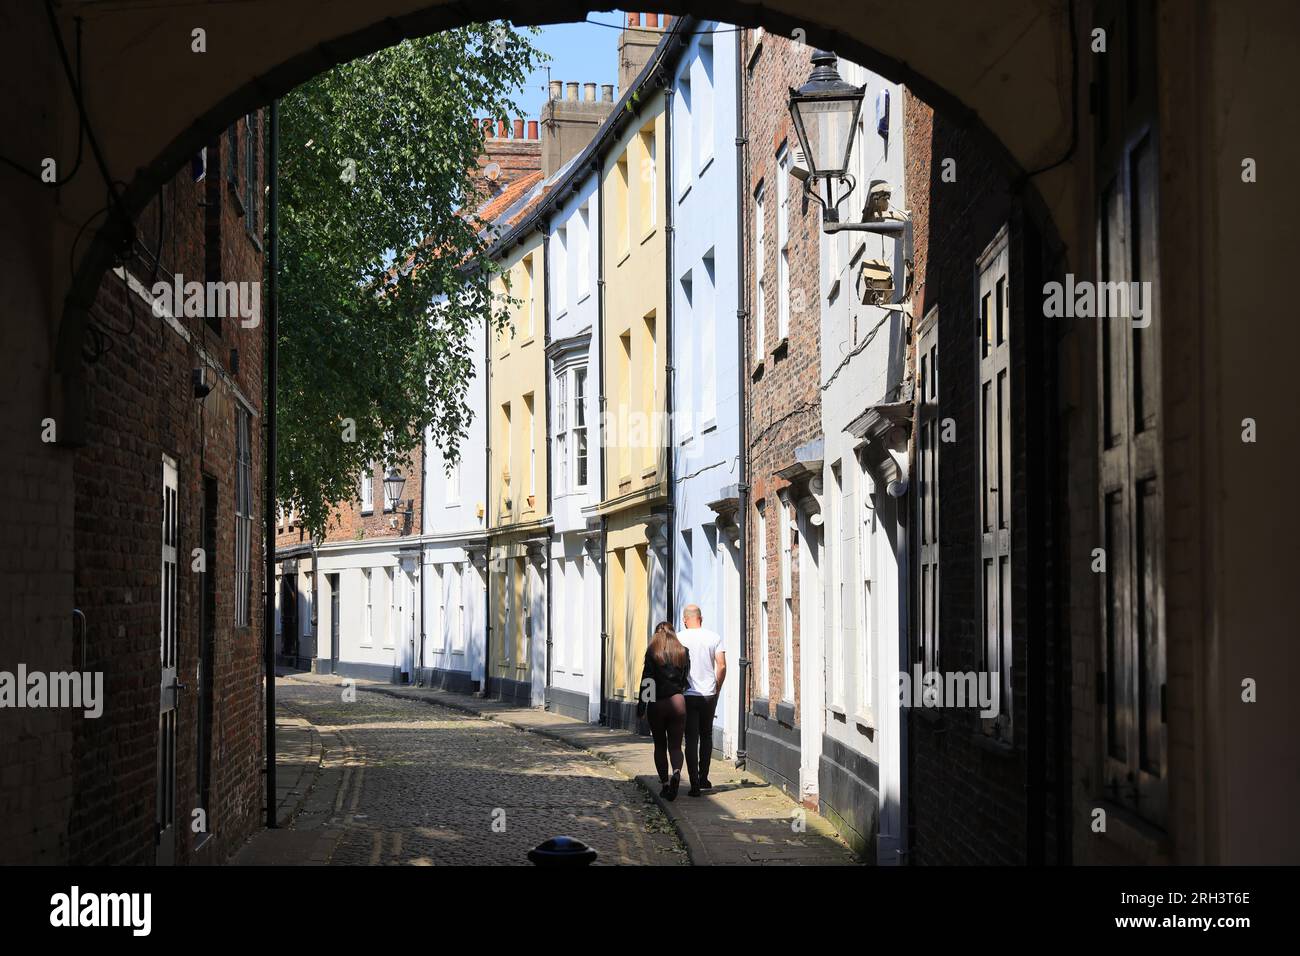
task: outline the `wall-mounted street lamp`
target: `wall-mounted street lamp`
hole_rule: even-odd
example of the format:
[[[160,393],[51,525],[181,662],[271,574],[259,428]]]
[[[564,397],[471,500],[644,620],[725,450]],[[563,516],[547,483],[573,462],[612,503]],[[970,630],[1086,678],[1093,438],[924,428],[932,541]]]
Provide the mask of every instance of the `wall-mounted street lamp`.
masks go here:
[[[808,172],[804,185],[804,194],[822,206],[822,229],[827,235],[847,231],[889,235],[903,242],[904,281],[894,282],[893,270],[885,260],[873,259],[860,262],[859,293],[863,303],[906,311],[905,302],[910,294],[913,257],[911,221],[906,213],[890,209],[891,186],[882,180],[870,182],[862,221],[841,221],[838,207],[858,185],[848,170],[866,87],[845,83],[838,73],[836,54],[820,49],[812,54],[813,69],[807,82],[798,89],[790,89],[788,106]],[[836,186],[847,187],[836,197]],[[819,190],[824,182],[825,196]]]
[[[805,188],[824,209],[823,223],[838,223],[837,203],[833,194],[833,182],[849,185],[839,202],[843,200],[856,185],[848,168],[865,89],[843,81],[836,68],[837,56],[826,50],[816,50],[811,58],[814,68],[807,82],[797,90],[790,88],[789,109],[809,173]],[[825,200],[817,193],[817,180],[825,180],[827,193]]]
[[[809,173],[804,187],[807,195],[823,207],[823,231],[828,234],[843,231],[859,231],[902,236],[906,233],[907,219],[887,215],[889,188],[883,181],[873,182],[865,205],[870,218],[861,222],[840,222],[838,207],[858,185],[848,169],[866,88],[846,83],[838,74],[836,54],[817,49],[812,56],[813,69],[807,82],[798,89],[790,89],[788,107]],[[834,195],[836,184],[848,187],[838,196]],[[826,193],[824,199],[819,190],[819,182],[824,182]]]
[[[398,506],[401,502],[406,479],[401,474],[394,466],[389,471],[383,480],[385,500],[389,511],[393,512],[395,516],[399,515],[409,518],[413,516],[413,499],[408,500],[406,510],[399,510]]]

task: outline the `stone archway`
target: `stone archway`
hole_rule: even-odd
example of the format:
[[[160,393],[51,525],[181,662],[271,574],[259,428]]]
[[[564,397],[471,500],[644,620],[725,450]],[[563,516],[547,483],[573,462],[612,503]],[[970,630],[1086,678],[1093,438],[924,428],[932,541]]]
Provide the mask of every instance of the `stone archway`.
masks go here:
[[[57,17],[65,37],[73,37],[73,17],[82,17],[85,110],[110,175],[121,183],[120,216],[93,218],[104,205],[103,179],[92,170],[61,192],[52,238],[56,258],[76,266],[69,283],[59,273],[49,291],[51,303],[63,301],[62,315],[51,316],[55,345],[53,364],[64,400],[60,412],[71,436],[77,430],[80,359],[89,306],[122,238],[123,219],[137,215],[164,181],[233,120],[330,67],[400,41],[480,19],[503,17],[522,25],[580,20],[601,4],[563,2],[540,9],[498,0],[470,8],[458,3],[399,0],[365,4],[318,4],[297,0],[270,7],[240,4],[168,9],[125,1],[114,5],[64,3]],[[692,13],[765,28],[831,48],[887,77],[906,84],[950,118],[977,134],[1027,191],[1045,234],[1069,242],[1075,200],[1069,166],[1073,150],[1073,72],[1069,27],[1071,4],[1005,0],[995,16],[957,0],[901,5],[883,0],[866,0],[847,11],[830,2],[705,0],[663,5],[670,14]],[[42,62],[46,81],[31,97],[56,90],[62,109],[46,117],[46,133],[68,153],[76,141],[77,113],[49,25],[39,8],[23,24],[45,39],[48,49],[25,54]]]

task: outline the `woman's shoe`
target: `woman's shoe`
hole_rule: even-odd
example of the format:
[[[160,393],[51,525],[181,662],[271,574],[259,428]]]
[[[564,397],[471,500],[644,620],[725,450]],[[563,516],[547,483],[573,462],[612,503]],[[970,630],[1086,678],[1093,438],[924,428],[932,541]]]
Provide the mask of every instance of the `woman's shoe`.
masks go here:
[[[669,801],[675,800],[680,786],[680,772],[675,772],[666,787],[666,793],[661,794]]]
[[[670,790],[670,782],[667,780],[661,780],[661,786],[660,797],[668,797]]]

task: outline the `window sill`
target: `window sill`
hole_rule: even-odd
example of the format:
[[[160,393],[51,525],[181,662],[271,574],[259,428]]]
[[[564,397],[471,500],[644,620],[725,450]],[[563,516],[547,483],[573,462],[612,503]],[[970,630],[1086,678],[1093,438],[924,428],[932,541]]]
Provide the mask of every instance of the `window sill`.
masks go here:
[[[788,336],[782,336],[772,351],[772,357],[774,362],[779,359],[784,358],[789,355],[789,343]]]
[[[718,425],[716,418],[711,418],[702,423],[700,431],[701,435],[707,434],[717,431]]]
[[[649,480],[654,479],[658,471],[657,466],[643,469],[641,472],[641,478],[644,480]]]
[[[1166,865],[1170,862],[1172,847],[1169,835],[1153,824],[1141,818],[1128,808],[1102,797],[1086,809],[1090,819],[1092,809],[1103,809],[1106,815],[1106,829],[1097,835],[1114,844],[1142,865]]]
[[[832,283],[827,293],[827,299],[828,303],[833,303],[838,296],[841,288],[841,281],[838,277]]]
[[[616,263],[616,268],[621,267],[630,257],[630,249],[625,249],[620,252],[620,257]]]
[[[776,718],[779,723],[790,729],[794,729],[795,725],[795,707],[793,702],[783,700],[778,702],[776,709]]]
[[[528,337],[521,341],[519,345],[520,349],[522,349],[531,345],[535,342],[535,335],[531,334]]]
[[[685,188],[682,189],[677,198],[678,204],[683,203],[690,193],[694,183],[693,180],[686,184]]]
[[[978,729],[972,735],[973,741],[977,747],[994,756],[1005,758],[1014,758],[1016,751],[1012,742],[996,738]]]
[[[590,291],[586,291],[579,295],[576,301],[575,305],[581,305],[589,299],[591,295]]]
[[[374,645],[371,643],[361,643],[357,646],[362,649],[373,649]]]
[[[568,315],[568,308],[567,306],[556,313],[552,318],[557,321],[564,318]]]
[[[847,722],[847,712],[843,707],[837,704],[831,704],[827,708],[834,718],[841,723]]]
[[[860,732],[865,733],[875,732],[876,724],[873,714],[869,711],[864,712],[859,711],[854,713],[853,720]]]
[[[368,516],[373,515],[374,511],[373,508],[365,509],[367,508],[362,508],[360,512],[361,516]]]
[[[769,702],[767,698],[756,698],[752,699],[751,710],[753,715],[762,717],[766,719],[770,719],[770,713]]]
[[[710,153],[702,162],[697,173],[697,177],[702,177],[705,173],[713,164],[715,157],[713,153]]]
[[[765,367],[765,363],[763,359],[759,359],[753,366],[751,372],[751,379],[757,381],[763,374]]]
[[[639,241],[639,245],[643,245],[655,236],[657,229],[657,225],[653,225],[646,233],[644,233]]]

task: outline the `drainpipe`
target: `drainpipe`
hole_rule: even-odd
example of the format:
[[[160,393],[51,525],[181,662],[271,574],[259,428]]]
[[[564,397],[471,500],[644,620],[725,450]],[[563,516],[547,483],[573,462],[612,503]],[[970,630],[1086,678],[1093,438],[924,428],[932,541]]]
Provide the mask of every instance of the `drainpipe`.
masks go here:
[[[605,365],[604,354],[607,346],[604,326],[605,304],[605,260],[603,243],[605,208],[602,176],[599,161],[592,159],[591,168],[596,181],[597,213],[596,217],[597,239],[597,309],[596,326],[598,338],[598,420],[601,431],[599,444],[599,501],[604,502],[606,495],[606,426]],[[601,579],[600,600],[600,634],[599,724],[608,725],[608,716],[606,703],[608,634],[606,629],[608,593],[608,571],[605,545],[607,533],[607,520],[603,513],[600,517]]]
[[[425,651],[427,622],[426,613],[427,606],[426,599],[425,550],[426,546],[423,534],[423,517],[427,507],[427,448],[426,433],[422,432],[420,465],[421,499],[419,526],[416,532],[420,539],[418,573],[420,592],[420,638],[418,658],[416,664],[416,686],[424,686]],[[414,526],[415,517],[411,518]]]
[[[746,243],[747,175],[745,121],[743,95],[744,69],[743,30],[737,30],[735,63],[736,175],[738,304],[737,314],[737,355],[739,463],[737,522],[739,530],[739,553],[740,575],[738,688],[739,706],[735,762],[737,769],[746,767],[746,746],[748,642],[748,556],[747,537],[749,508],[748,457],[746,381],[748,365],[747,318],[749,314],[749,291],[747,283]]]
[[[550,222],[540,223],[542,238],[543,313],[544,339],[543,345],[545,422],[544,440],[545,446],[546,514],[552,517],[553,509],[552,486],[552,440],[550,359],[545,356],[551,342],[551,285],[549,273],[549,242]],[[544,556],[546,573],[545,582],[545,595],[546,609],[545,620],[546,636],[545,647],[544,710],[549,710],[549,692],[552,682],[552,660],[553,644],[552,621],[552,566],[551,551],[553,540],[553,527],[548,529],[546,550]]]
[[[665,602],[666,616],[671,626],[676,626],[678,619],[675,610],[675,520],[674,495],[675,453],[672,422],[673,410],[673,385],[675,373],[673,343],[674,259],[673,254],[675,239],[673,212],[672,170],[673,166],[672,141],[672,113],[674,92],[671,73],[664,73],[665,103],[664,115],[665,137],[664,161],[665,245],[665,355],[666,359],[665,382],[665,452],[667,512],[666,528]]]
[[[486,577],[485,598],[482,697],[488,697],[490,670],[490,650],[493,633],[493,615],[492,593],[491,544],[488,532],[491,527],[491,478],[492,466],[491,423],[493,416],[491,401],[491,349],[492,321],[490,316],[485,320],[484,339],[485,345],[484,362],[485,428],[486,440],[485,444],[484,509],[484,523],[485,571]]]
[[[276,743],[275,732],[275,653],[274,642],[275,522],[277,433],[276,429],[278,373],[277,339],[278,335],[278,279],[279,257],[278,233],[279,191],[278,175],[279,127],[278,99],[270,103],[270,134],[267,160],[269,197],[268,202],[268,311],[266,327],[267,397],[264,413],[266,441],[266,482],[264,508],[266,530],[265,573],[266,599],[264,609],[265,739],[266,827],[271,830],[277,827]]]

